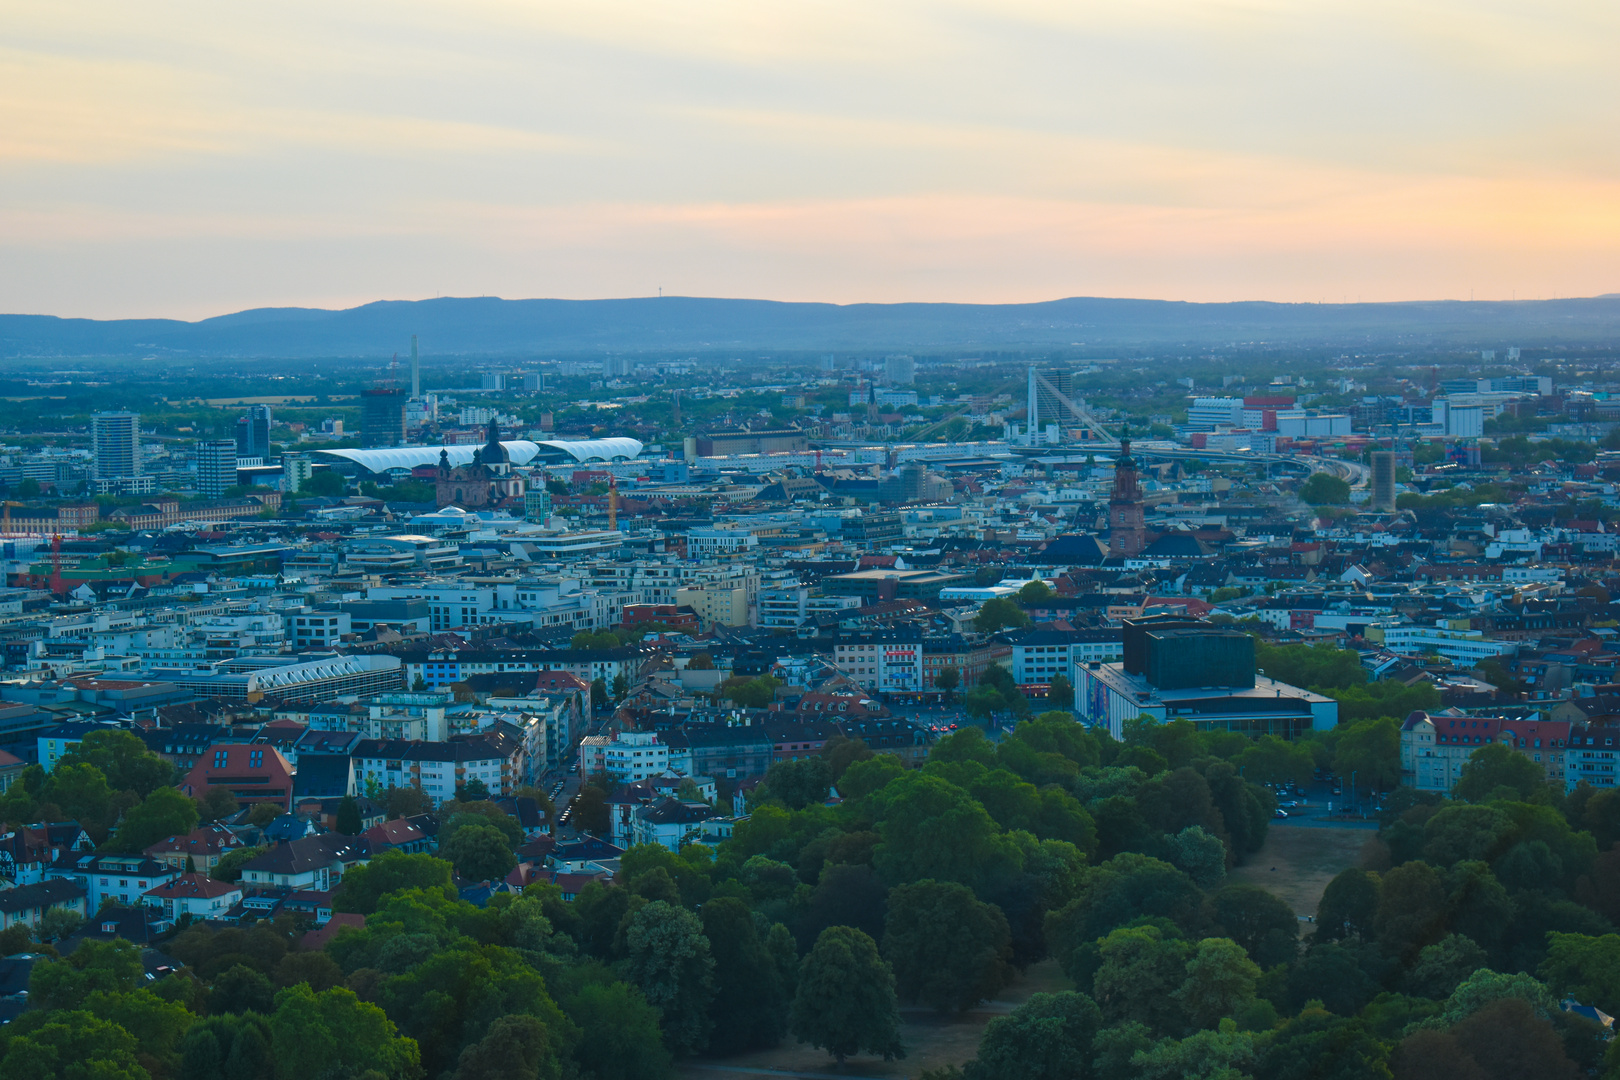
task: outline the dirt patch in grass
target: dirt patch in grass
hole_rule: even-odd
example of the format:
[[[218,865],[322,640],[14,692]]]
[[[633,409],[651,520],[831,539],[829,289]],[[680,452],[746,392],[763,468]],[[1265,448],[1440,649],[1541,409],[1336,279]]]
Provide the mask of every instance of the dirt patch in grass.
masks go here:
[[[1265,846],[1229,875],[1228,881],[1257,885],[1266,889],[1290,905],[1297,915],[1314,917],[1327,884],[1342,870],[1358,865],[1363,846],[1377,835],[1374,831],[1359,829],[1289,826],[1269,828]],[[1302,933],[1308,933],[1308,928],[1302,924]]]
[[[1074,988],[1054,961],[1049,960],[1033,966],[992,1001],[964,1013],[940,1015],[926,1008],[902,1007],[902,1041],[908,1056],[901,1061],[887,1062],[862,1057],[849,1060],[841,1070],[826,1052],[793,1041],[790,1035],[778,1048],[726,1058],[688,1062],[677,1069],[683,1080],[759,1080],[793,1074],[907,1080],[930,1068],[964,1063],[975,1055],[985,1026],[996,1016],[1007,1014],[1038,992],[1052,992]]]

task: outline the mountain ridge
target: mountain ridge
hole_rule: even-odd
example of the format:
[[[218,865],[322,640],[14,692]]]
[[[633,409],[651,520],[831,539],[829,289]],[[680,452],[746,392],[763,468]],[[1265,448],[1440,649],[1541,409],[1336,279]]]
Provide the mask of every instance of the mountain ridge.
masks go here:
[[[802,351],[959,350],[1067,347],[1106,348],[1221,347],[1239,344],[1353,346],[1362,345],[1522,345],[1620,342],[1620,293],[1587,298],[1527,301],[1410,301],[1356,304],[1293,304],[1264,301],[1214,303],[1078,296],[1023,304],[875,303],[848,304],[675,296],[580,300],[449,297],[415,301],[381,300],[345,309],[278,307],[247,309],[191,322],[172,319],[103,320],[0,313],[0,357],[28,357],[384,357],[408,347],[409,334],[420,334],[424,350],[440,356],[534,356],[571,353],[760,350]]]

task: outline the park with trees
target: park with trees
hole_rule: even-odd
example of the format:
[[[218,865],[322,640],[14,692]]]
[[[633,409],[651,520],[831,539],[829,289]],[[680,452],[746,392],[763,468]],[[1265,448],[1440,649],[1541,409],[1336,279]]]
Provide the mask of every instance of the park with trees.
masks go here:
[[[958,1017],[1005,993],[1041,963],[1061,984],[990,1020],[971,1059],[927,1072],[931,1080],[1181,1077],[1269,1080],[1620,1076],[1620,1059],[1598,1025],[1558,1004],[1567,997],[1612,1014],[1620,1008],[1620,793],[1580,787],[1567,795],[1506,747],[1476,753],[1451,799],[1395,790],[1357,864],[1331,879],[1316,911],[1301,912],[1232,872],[1264,847],[1274,808],[1269,784],[1297,781],[1319,767],[1380,769],[1390,753],[1388,724],[1373,715],[1299,744],[1200,731],[1187,723],[1132,722],[1117,743],[1054,711],[1027,718],[998,742],[973,727],[941,739],[920,769],[847,738],[831,741],[822,756],[774,765],[730,837],[716,846],[631,847],[611,884],[591,882],[570,898],[545,882],[473,905],[457,885],[504,874],[522,835],[503,811],[471,791],[441,807],[438,854],[388,853],[347,871],[332,906],[362,919],[313,950],[298,947],[309,926],[290,918],[183,926],[160,942],[176,971],[147,980],[136,945],[86,939],[66,954],[7,930],[6,951],[38,950],[26,1012],[0,1030],[0,1074],[10,1077],[372,1077],[659,1078],[693,1058],[721,1059],[799,1043],[826,1053],[829,1068],[860,1060],[909,1061],[907,1010]],[[126,850],[230,809],[221,800],[180,798],[159,766],[121,738],[94,739],[44,779],[31,774],[0,802],[2,814],[72,808],[109,850]],[[1332,656],[1278,652],[1265,662],[1310,681],[1349,681]]]

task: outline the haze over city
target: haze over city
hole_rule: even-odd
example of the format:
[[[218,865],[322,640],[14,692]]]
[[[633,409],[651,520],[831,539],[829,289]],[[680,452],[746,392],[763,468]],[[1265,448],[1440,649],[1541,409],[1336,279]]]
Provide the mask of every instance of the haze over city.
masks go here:
[[[72,316],[197,318],[258,306],[346,307],[373,300],[481,295],[581,298],[673,294],[846,302],[1026,302],[1078,295],[1194,300],[1369,301],[1598,295],[1616,288],[1611,256],[1620,231],[1612,126],[1617,10],[1601,3],[1026,2],[818,3],[375,3],[250,6],[9,3],[0,61],[0,287],[6,311]]]

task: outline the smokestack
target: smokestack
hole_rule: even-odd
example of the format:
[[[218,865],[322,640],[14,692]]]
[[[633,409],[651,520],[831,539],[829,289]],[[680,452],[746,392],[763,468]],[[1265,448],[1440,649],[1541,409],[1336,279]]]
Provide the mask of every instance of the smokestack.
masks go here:
[[[413,334],[411,341],[411,398],[418,401],[421,397],[418,346],[417,336]]]

